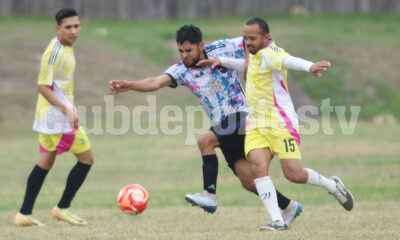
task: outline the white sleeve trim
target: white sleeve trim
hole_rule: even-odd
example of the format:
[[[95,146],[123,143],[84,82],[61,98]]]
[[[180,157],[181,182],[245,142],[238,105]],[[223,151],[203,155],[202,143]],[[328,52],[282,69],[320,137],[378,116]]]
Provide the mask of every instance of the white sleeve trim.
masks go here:
[[[310,71],[310,67],[314,64],[312,62],[305,60],[301,58],[291,56],[287,56],[284,60],[282,64],[283,64],[283,66],[289,69],[298,70],[302,70],[308,72]]]
[[[240,73],[244,73],[244,71],[245,59],[233,58],[223,57],[219,57],[219,58],[221,62],[223,67],[229,68],[234,70]]]

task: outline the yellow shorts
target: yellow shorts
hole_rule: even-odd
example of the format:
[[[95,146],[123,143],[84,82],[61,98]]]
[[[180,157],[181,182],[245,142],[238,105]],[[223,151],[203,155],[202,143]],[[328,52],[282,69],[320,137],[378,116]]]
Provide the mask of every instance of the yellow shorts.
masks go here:
[[[268,129],[264,128],[256,128],[258,129],[253,129],[246,132],[245,143],[245,150],[246,158],[250,151],[256,149],[269,148],[272,154],[277,156],[281,159],[301,159],[301,154],[300,150],[299,145],[294,137],[289,132],[286,134],[277,136],[269,133]]]
[[[39,138],[39,148],[40,152],[51,152],[56,151],[59,155],[66,151],[76,154],[82,153],[88,151],[91,147],[91,146],[86,133],[83,127],[81,127],[74,131],[69,133],[59,134],[55,134],[49,135],[40,133]]]

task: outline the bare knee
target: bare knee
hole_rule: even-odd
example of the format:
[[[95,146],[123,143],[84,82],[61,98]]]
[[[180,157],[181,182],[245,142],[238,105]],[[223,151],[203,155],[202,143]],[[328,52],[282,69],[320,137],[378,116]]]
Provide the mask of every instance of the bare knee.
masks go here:
[[[93,152],[90,150],[87,151],[83,153],[77,154],[76,154],[78,162],[84,164],[89,165],[93,165],[94,163],[94,159]]]
[[[253,160],[253,161],[250,162],[250,167],[254,177],[259,177],[259,175],[260,175],[264,176],[266,172],[267,174],[268,172],[268,167],[266,163],[265,162]]]
[[[37,164],[40,168],[46,170],[50,170],[54,164],[54,160],[53,162],[50,162],[38,161]]]
[[[214,151],[214,147],[215,147],[211,139],[206,135],[200,135],[197,139],[197,143],[201,153],[204,154],[210,153],[210,152]]]
[[[250,162],[250,166],[252,174],[253,174],[253,178],[259,178],[261,177],[268,176],[269,166],[270,162],[272,159],[272,155],[269,149],[265,148],[263,149],[254,149],[249,152],[247,156]]]
[[[83,164],[89,165],[93,165],[94,163],[94,158],[95,157],[91,156],[89,157],[88,157],[84,159],[79,159],[78,161]]]
[[[50,170],[54,164],[56,156],[56,153],[54,152],[43,152],[39,154],[39,158],[37,162],[37,165],[41,168],[45,170]]]

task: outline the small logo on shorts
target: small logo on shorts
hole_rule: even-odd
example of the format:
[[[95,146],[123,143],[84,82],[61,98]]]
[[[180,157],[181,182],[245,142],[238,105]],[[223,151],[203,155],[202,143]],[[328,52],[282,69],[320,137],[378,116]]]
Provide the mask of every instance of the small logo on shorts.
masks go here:
[[[82,138],[80,138],[80,140],[83,146],[85,144],[85,140]]]

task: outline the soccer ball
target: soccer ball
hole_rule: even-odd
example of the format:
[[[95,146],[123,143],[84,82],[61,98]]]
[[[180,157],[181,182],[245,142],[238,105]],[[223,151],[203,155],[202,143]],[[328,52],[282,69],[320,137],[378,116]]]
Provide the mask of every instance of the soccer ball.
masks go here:
[[[143,212],[146,208],[149,200],[149,196],[145,188],[137,184],[129,184],[131,185],[124,186],[120,191],[118,197],[118,201],[120,209],[125,213],[129,215],[137,215]]]

